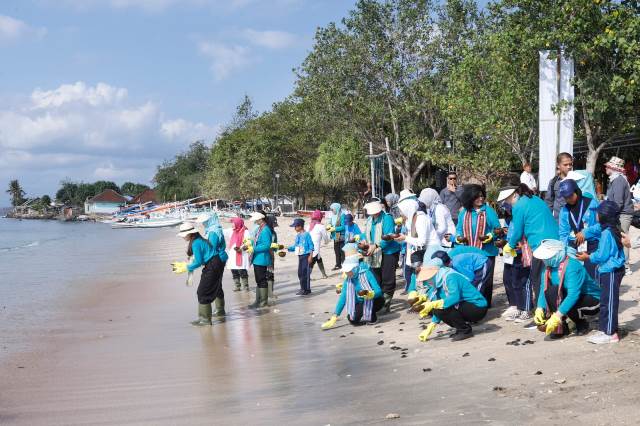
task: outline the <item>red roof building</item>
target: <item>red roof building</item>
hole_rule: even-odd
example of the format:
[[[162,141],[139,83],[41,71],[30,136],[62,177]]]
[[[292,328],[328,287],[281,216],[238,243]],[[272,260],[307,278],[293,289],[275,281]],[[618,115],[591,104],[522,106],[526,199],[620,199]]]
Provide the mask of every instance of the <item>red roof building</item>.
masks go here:
[[[136,196],[131,200],[127,203],[130,204],[144,204],[150,202],[157,204],[157,200],[155,191],[152,189],[146,189],[141,193]]]

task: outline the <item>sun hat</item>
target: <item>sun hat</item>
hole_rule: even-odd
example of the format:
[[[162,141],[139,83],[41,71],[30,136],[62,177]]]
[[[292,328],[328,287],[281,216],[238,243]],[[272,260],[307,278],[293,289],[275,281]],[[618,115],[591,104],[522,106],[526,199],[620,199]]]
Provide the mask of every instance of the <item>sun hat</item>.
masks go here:
[[[297,226],[304,227],[305,222],[304,220],[300,218],[296,218],[292,223],[290,226],[291,227],[295,227]]]
[[[344,253],[346,259],[346,257],[355,256],[361,256],[358,250],[358,245],[355,243],[348,243],[343,246],[342,250]]]
[[[560,251],[565,249],[565,244],[559,240],[551,239],[547,239],[542,241],[538,248],[534,249],[533,256],[538,259],[543,260],[551,259]]]
[[[565,179],[560,182],[559,187],[558,193],[561,197],[566,198],[571,196],[575,193],[578,188],[576,181],[572,179]]]
[[[196,219],[195,220],[196,223],[204,223],[208,221],[211,217],[211,215],[207,213],[203,213],[199,215],[198,215]]]
[[[427,281],[434,277],[438,272],[440,268],[439,266],[435,265],[422,266],[417,276],[417,281],[423,281],[421,282]]]
[[[179,228],[179,232],[176,236],[181,237],[183,238],[188,235],[198,233],[198,231],[191,222],[186,222],[182,224],[181,224]]]
[[[517,187],[507,187],[503,189],[499,192],[496,202],[501,202],[507,199],[508,198],[516,191]]]
[[[360,256],[356,254],[357,255],[354,255],[346,256],[343,262],[342,267],[342,272],[350,272],[354,269],[359,266],[360,260]]]
[[[366,204],[365,204],[364,208],[367,214],[369,215],[373,215],[377,214],[381,212],[383,208],[381,203],[377,201],[373,201],[375,202],[370,202]]]
[[[621,173],[625,171],[624,166],[624,160],[618,157],[614,156],[613,157],[612,156],[606,164],[605,162],[605,167]]]
[[[409,189],[403,189],[400,193],[400,194],[399,198],[397,202],[398,204],[403,201],[409,199],[416,199],[417,201],[417,197],[415,193]]]
[[[253,222],[259,220],[267,218],[261,213],[257,212],[252,212],[254,213],[251,213],[248,220]]]

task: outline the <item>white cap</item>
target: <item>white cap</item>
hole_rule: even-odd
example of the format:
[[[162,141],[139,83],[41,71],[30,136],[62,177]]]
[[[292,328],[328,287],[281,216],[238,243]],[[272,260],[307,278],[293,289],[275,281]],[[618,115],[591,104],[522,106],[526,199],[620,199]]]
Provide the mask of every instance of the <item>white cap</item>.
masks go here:
[[[198,233],[198,231],[191,222],[184,222],[184,223],[180,225],[179,232],[177,235],[179,237],[184,237],[190,234]]]
[[[403,189],[400,193],[399,198],[397,203],[399,203],[407,199],[413,198],[417,199],[417,197],[415,193],[414,193],[409,189]]]
[[[570,170],[572,171],[569,171],[565,179],[571,179],[575,181],[577,181],[581,180],[585,178],[585,175],[578,172],[574,170]]]
[[[254,213],[251,213],[249,218],[248,220],[253,222],[258,220],[265,219],[265,217],[262,213],[256,212],[252,212]]]
[[[381,203],[377,201],[373,201],[364,205],[365,212],[369,215],[373,215],[377,214],[381,212],[383,208]]]
[[[560,251],[565,249],[565,244],[558,240],[552,239],[547,239],[542,241],[538,248],[534,249],[533,256],[538,259],[543,260],[549,259],[556,255]]]
[[[349,272],[359,266],[360,259],[360,255],[353,255],[345,257],[345,258],[342,265],[342,272]]]
[[[500,191],[498,196],[497,198],[497,202],[500,202],[505,200],[511,196],[516,190],[516,188],[508,188]]]

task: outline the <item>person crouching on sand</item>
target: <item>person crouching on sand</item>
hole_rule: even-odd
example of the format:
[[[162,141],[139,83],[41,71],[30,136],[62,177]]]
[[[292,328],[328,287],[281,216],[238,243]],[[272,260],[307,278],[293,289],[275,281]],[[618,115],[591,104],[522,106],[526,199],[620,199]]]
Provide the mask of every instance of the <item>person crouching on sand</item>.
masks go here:
[[[347,319],[353,325],[358,325],[377,322],[377,313],[384,305],[383,293],[374,275],[368,265],[361,262],[362,256],[358,253],[357,244],[348,244],[344,246],[345,258],[342,268],[345,277],[342,283],[336,285],[336,291],[340,295],[333,316],[326,322],[322,324],[322,329],[332,328],[346,306],[347,310]]]
[[[450,268],[443,266],[440,258],[431,259],[422,266],[417,276],[417,280],[423,282],[427,290],[428,295],[420,314],[421,319],[432,313],[431,322],[419,336],[420,341],[426,342],[438,323],[443,322],[456,329],[455,333],[450,336],[453,341],[463,340],[473,336],[471,323],[480,321],[487,315],[488,305],[486,299],[471,283],[466,277]]]
[[[224,300],[220,275],[224,265],[214,247],[205,239],[201,236],[192,223],[185,223],[180,226],[178,236],[188,242],[187,256],[193,256],[192,262],[188,264],[185,262],[172,262],[173,271],[178,274],[188,272],[189,274],[188,283],[192,278],[192,273],[199,267],[204,266],[197,292],[199,305],[198,312],[198,319],[190,323],[195,326],[208,326],[212,324],[212,310],[211,303],[218,298]]]

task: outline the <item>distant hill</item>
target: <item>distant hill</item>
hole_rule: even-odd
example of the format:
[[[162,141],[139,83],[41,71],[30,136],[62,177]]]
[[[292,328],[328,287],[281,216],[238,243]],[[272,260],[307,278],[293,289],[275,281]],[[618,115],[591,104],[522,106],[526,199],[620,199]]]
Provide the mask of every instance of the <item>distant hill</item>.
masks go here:
[[[10,207],[0,207],[0,216],[3,216],[9,213],[13,209]]]

